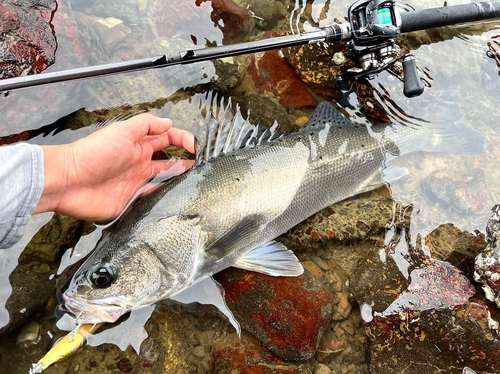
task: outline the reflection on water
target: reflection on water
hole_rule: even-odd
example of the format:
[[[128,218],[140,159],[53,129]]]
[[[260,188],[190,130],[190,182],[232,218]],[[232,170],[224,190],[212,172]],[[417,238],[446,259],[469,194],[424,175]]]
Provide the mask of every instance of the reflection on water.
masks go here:
[[[359,82],[348,99],[352,107],[342,109],[352,120],[369,126],[376,133],[378,119],[421,128],[464,122],[479,130],[486,138],[486,152],[475,156],[459,152],[423,153],[395,160],[395,166],[409,170],[407,175],[390,183],[389,187],[337,204],[304,222],[281,239],[296,252],[305,267],[336,299],[332,320],[325,326],[316,354],[307,356],[312,367],[348,372],[368,372],[367,356],[382,367],[369,366],[372,372],[391,372],[402,367],[393,363],[390,353],[376,350],[390,341],[396,352],[404,352],[397,343],[414,335],[396,335],[396,327],[403,326],[423,340],[411,344],[415,368],[428,362],[438,367],[455,364],[448,356],[457,351],[476,372],[496,371],[476,357],[495,351],[498,341],[483,337],[483,331],[456,317],[465,314],[487,327],[489,317],[483,304],[466,303],[458,309],[444,309],[437,312],[411,311],[384,320],[379,316],[365,329],[358,304],[367,307],[386,302],[369,285],[374,264],[392,281],[385,292],[394,296],[416,292],[413,287],[434,290],[427,297],[445,294],[435,302],[452,299],[453,292],[431,288],[441,274],[451,274],[463,281],[455,266],[472,282],[473,258],[484,246],[482,235],[492,206],[500,200],[498,105],[500,82],[498,63],[498,21],[416,33],[401,38],[402,48],[411,49],[426,87],[423,95],[409,100],[403,96],[401,80],[385,72],[368,82]],[[200,104],[208,91],[214,90],[250,111],[251,121],[270,125],[275,118],[287,131],[302,125],[311,114],[317,102],[338,97],[331,69],[320,70],[315,58],[299,55],[288,57],[294,67],[283,77],[280,72],[291,67],[277,55],[261,53],[218,61],[97,78],[16,91],[0,99],[0,145],[25,140],[38,144],[58,144],[78,139],[96,130],[89,125],[115,116],[144,110],[174,119],[175,125],[202,134]],[[45,72],[164,54],[209,45],[227,44],[268,36],[274,33],[307,31],[345,19],[349,1],[303,0],[265,2],[257,0],[184,1],[69,1],[60,1],[51,21],[57,40],[55,62]],[[0,319],[2,355],[0,364],[11,372],[26,372],[28,365],[41,357],[66,327],[53,316],[59,291],[102,235],[102,227],[56,216],[35,236],[52,215],[34,216],[21,242],[9,250],[0,251]],[[244,332],[242,340],[232,339],[233,329],[210,308],[179,307],[180,315],[170,313],[163,304],[132,313],[129,319],[89,340],[91,346],[110,341],[119,346],[105,345],[84,348],[76,357],[51,370],[55,372],[84,368],[102,372],[116,368],[124,372],[168,368],[172,372],[205,372],[239,365],[236,353],[230,350],[239,347],[249,358],[262,347]],[[292,322],[282,323],[272,314],[274,298],[264,292],[252,296],[237,287],[252,287],[233,273],[222,275],[220,279],[242,294],[227,295],[238,311],[240,295],[254,316],[264,312],[254,306],[266,300],[269,318],[261,317],[264,328],[246,329],[263,341],[295,326]],[[482,336],[462,348],[452,346],[461,338],[453,333],[449,349],[429,324],[433,317],[445,331],[468,331]],[[408,234],[405,252],[386,240],[385,225]],[[436,0],[417,0],[399,5],[401,11],[441,6]],[[285,347],[297,347],[297,342],[290,338],[272,351],[284,358],[293,356]],[[434,262],[416,262],[414,251],[433,255]],[[369,278],[364,284],[357,278],[356,291],[345,282],[359,274]],[[271,358],[259,358],[255,367],[277,365]],[[327,62],[334,56],[325,46],[316,46]],[[356,297],[359,287],[374,298]],[[494,320],[497,308],[487,304]],[[368,119],[361,113],[371,113],[377,119]],[[461,4],[461,0],[454,0],[447,5]],[[301,363],[296,363],[297,370],[305,370]],[[416,280],[430,282],[425,287]]]

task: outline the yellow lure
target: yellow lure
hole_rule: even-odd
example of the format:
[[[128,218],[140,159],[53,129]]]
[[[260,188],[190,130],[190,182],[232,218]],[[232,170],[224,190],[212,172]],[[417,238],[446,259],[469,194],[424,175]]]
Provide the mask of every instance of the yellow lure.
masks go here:
[[[92,324],[83,324],[76,332],[72,332],[61,339],[51,348],[43,358],[39,360],[37,364],[33,364],[29,374],[40,373],[52,364],[59,362],[67,358],[82,348],[86,341],[88,335],[96,332],[104,324],[102,323],[94,325]]]

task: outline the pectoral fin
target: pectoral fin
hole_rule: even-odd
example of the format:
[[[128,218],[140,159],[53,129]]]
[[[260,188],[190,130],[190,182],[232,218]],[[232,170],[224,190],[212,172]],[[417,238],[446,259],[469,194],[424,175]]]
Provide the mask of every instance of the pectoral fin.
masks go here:
[[[300,276],[303,272],[303,268],[296,256],[282,244],[278,242],[272,241],[247,253],[244,257],[238,260],[234,266],[239,268],[258,272],[273,276]]]
[[[265,221],[263,216],[259,214],[254,214],[246,217],[239,222],[223,235],[208,246],[206,250],[206,255],[211,257],[216,260],[221,259],[230,255],[236,251],[247,246],[253,237],[258,234]]]

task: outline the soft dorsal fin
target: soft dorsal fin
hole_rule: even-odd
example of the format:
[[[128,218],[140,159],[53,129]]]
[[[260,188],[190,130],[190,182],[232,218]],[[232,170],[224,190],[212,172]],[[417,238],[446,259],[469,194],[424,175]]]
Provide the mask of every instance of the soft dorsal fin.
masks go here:
[[[313,130],[317,131],[334,126],[346,127],[347,126],[356,126],[352,121],[348,119],[334,107],[331,103],[327,101],[323,101],[317,106],[310,119],[303,125],[299,131],[309,131]]]
[[[205,142],[201,144],[196,156],[196,165],[209,160],[216,158],[221,155],[227,155],[239,149],[250,148],[269,143],[279,138],[283,134],[279,131],[277,122],[274,123],[272,127],[268,128],[259,123],[256,125],[251,124],[248,119],[243,118],[238,104],[236,107],[236,114],[232,115],[232,103],[230,98],[228,104],[224,106],[224,99],[222,99],[219,107],[218,120],[211,111],[207,116],[206,125],[206,133]]]

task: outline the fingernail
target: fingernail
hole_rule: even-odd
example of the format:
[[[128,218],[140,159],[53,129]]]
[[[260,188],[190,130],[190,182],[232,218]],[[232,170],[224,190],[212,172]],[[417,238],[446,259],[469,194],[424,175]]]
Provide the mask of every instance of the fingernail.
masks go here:
[[[169,118],[160,118],[161,121],[165,123],[163,124],[168,124],[172,125],[173,123],[173,121]]]

